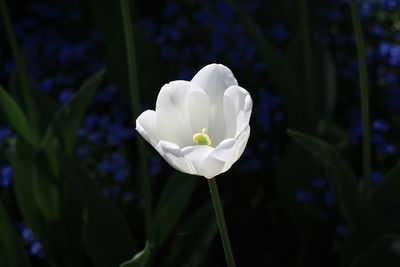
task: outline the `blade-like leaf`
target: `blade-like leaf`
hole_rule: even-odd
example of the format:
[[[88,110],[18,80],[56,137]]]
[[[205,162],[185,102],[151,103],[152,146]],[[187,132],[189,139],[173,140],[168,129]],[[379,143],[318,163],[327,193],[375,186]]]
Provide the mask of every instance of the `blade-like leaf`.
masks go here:
[[[399,213],[400,201],[399,197],[400,179],[400,164],[387,173],[387,174],[383,180],[376,188],[371,197],[371,217],[374,223],[374,227],[377,227],[374,230],[381,234],[392,232],[400,235],[400,227],[399,223],[400,217]]]
[[[375,267],[379,266],[390,267],[396,267],[400,266],[400,237],[396,236],[389,235],[375,242],[360,254],[356,258],[351,266],[352,267]]]
[[[57,221],[60,217],[60,197],[59,190],[56,179],[52,174],[49,168],[50,166],[46,160],[44,152],[40,152],[35,156],[36,162],[33,171],[33,190],[36,201],[38,207],[44,215],[47,221],[53,222]]]
[[[0,265],[3,267],[30,267],[31,265],[29,259],[17,234],[14,228],[5,208],[1,202],[0,203],[0,257]]]
[[[11,96],[7,93],[5,89],[0,85],[0,107],[3,113],[3,115],[7,122],[19,136],[25,140],[29,144],[33,147],[36,147],[38,142],[35,138],[35,136],[31,134],[32,132],[31,128],[27,119],[25,115],[21,109]]]
[[[214,211],[210,202],[195,211],[184,223],[182,227],[174,237],[172,242],[170,251],[168,252],[168,256],[162,264],[163,267],[176,266],[189,266],[194,267],[203,266],[204,262],[204,259],[208,252],[212,243],[218,232],[217,224],[215,218]]]
[[[145,248],[141,251],[136,254],[132,259],[125,262],[120,265],[120,267],[145,267],[147,262],[148,262],[150,255],[150,247],[149,242],[146,242]]]
[[[48,96],[44,94],[39,91],[37,91],[35,95],[35,98],[38,105],[37,104],[38,111],[40,115],[39,118],[40,118],[39,123],[41,134],[42,139],[44,137],[43,136],[46,132],[49,125],[53,122],[58,110],[60,109],[60,105],[58,103]]]
[[[171,232],[187,206],[191,198],[193,192],[198,182],[198,179],[194,179],[188,175],[177,172],[170,178],[161,195],[158,206],[155,212],[152,230],[152,234],[157,246],[160,246],[165,240]]]
[[[83,214],[81,214],[82,221],[82,233],[83,243],[90,259],[96,267],[102,267],[117,266],[122,262],[130,257],[133,250],[135,250],[136,245],[127,222],[119,208],[109,199],[104,196],[97,186],[94,181],[77,162],[69,161],[64,158],[62,164],[67,174],[74,176],[74,180],[80,183],[85,199],[83,205]]]
[[[55,255],[55,246],[51,245],[50,236],[50,232],[43,215],[39,208],[37,207],[35,195],[32,189],[34,186],[34,182],[33,175],[35,167],[35,153],[20,139],[17,140],[15,153],[13,156],[12,162],[14,182],[14,188],[19,209],[21,212],[24,220],[32,231],[35,237],[41,241],[44,245],[46,250],[46,254],[51,258]]]
[[[353,229],[358,230],[362,229],[362,223],[358,200],[358,191],[355,177],[349,166],[340,155],[333,146],[323,141],[306,134],[296,131],[288,130],[289,135],[298,143],[309,151],[328,173],[332,179],[327,179],[330,182],[343,214],[349,225]]]
[[[77,93],[72,97],[70,101],[63,106],[61,108],[57,114],[54,124],[56,132],[60,138],[60,142],[68,156],[73,156],[75,152],[75,149],[77,137],[77,133],[78,129],[84,118],[85,113],[95,92],[101,83],[103,79],[105,74],[105,70],[104,69],[94,74],[86,80],[85,80]]]

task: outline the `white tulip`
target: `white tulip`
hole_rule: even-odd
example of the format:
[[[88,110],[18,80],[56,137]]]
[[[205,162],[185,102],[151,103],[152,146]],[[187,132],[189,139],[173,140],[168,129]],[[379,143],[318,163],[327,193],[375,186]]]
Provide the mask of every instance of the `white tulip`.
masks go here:
[[[227,171],[242,154],[248,141],[250,130],[249,121],[252,109],[252,100],[248,92],[239,86],[230,69],[220,64],[210,64],[201,69],[190,81],[173,81],[163,86],[158,95],[155,111],[151,110],[144,111],[136,120],[136,129],[160,154],[169,164],[178,170],[189,174],[203,176],[210,179],[221,173]]]

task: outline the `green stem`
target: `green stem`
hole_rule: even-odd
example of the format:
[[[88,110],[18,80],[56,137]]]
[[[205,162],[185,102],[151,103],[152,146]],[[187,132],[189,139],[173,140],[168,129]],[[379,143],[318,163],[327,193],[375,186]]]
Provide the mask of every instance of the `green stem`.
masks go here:
[[[5,0],[0,0],[0,13],[3,20],[4,25],[6,34],[13,54],[16,62],[17,68],[18,77],[23,90],[22,89],[24,101],[27,106],[27,114],[31,124],[33,130],[32,134],[35,140],[38,141],[38,127],[39,127],[37,115],[37,109],[36,104],[34,101],[34,95],[29,83],[28,71],[27,70],[26,62],[21,52],[14,32],[12,26],[11,20],[8,12],[8,8]]]
[[[121,0],[120,3],[123,22],[127,57],[130,98],[133,118],[138,118],[140,111],[140,97],[136,59],[131,18],[129,2],[128,0]],[[152,206],[150,177],[147,171],[147,160],[145,146],[142,138],[137,138],[140,159],[140,170],[142,181],[142,186],[145,204],[145,224],[147,237],[149,238],[150,234],[150,228],[152,220]]]
[[[219,196],[217,184],[215,178],[213,178],[208,180],[210,189],[211,190],[212,200],[214,208],[219,229],[222,241],[223,246],[228,267],[234,267],[236,266],[232,250],[228,233],[222,208],[220,196]]]
[[[355,33],[357,49],[359,68],[359,75],[361,95],[361,106],[363,134],[363,138],[362,142],[363,148],[363,169],[365,185],[365,191],[368,196],[371,185],[371,158],[370,125],[369,102],[369,94],[368,85],[367,68],[365,56],[365,50],[364,41],[360,18],[357,4],[356,0],[351,0],[351,9],[352,17]]]

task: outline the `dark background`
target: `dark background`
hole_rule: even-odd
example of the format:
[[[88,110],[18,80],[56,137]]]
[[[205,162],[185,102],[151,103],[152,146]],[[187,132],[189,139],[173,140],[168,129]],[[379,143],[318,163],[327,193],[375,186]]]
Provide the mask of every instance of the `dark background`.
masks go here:
[[[168,81],[180,79],[189,80],[204,65],[215,62],[224,64],[232,70],[240,85],[251,93],[254,103],[251,124],[252,131],[246,151],[230,171],[217,177],[237,266],[347,266],[377,238],[352,238],[332,188],[326,180],[327,173],[307,151],[292,142],[286,132],[287,127],[324,139],[338,149],[353,170],[357,179],[362,180],[360,99],[356,51],[349,1],[288,1],[235,1],[236,11],[224,1],[130,1],[142,107],[154,109],[159,88]],[[116,203],[127,220],[138,246],[131,255],[144,246],[143,200],[135,139],[140,138],[134,131],[134,119],[130,110],[125,47],[119,1],[17,1],[8,1],[13,28],[28,65],[30,83],[33,89],[60,104],[67,103],[88,76],[106,66],[106,76],[94,97],[79,129],[76,156],[107,198]],[[370,107],[372,131],[372,182],[375,187],[381,182],[386,172],[397,164],[399,157],[399,126],[400,90],[398,77],[400,62],[400,1],[392,0],[358,0],[365,38],[371,102]],[[152,256],[152,266],[224,266],[224,255],[212,213],[197,220],[194,214],[201,209],[210,210],[209,190],[205,178],[187,177],[198,180],[184,210],[165,241]],[[14,194],[13,169],[10,162],[15,145],[15,135],[7,123],[0,124],[0,196],[24,244],[33,266],[69,266],[61,257],[49,256],[48,249],[24,221]],[[152,178],[153,203],[155,207],[174,170],[164,162],[150,146],[146,145],[149,156],[149,172]],[[4,24],[0,24],[0,84],[9,89],[16,65],[5,34]],[[82,266],[98,266],[87,256],[83,256]]]

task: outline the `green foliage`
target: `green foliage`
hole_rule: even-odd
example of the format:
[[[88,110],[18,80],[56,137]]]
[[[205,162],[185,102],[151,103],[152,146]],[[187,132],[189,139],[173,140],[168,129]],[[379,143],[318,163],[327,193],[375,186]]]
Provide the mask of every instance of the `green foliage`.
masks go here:
[[[373,267],[380,266],[391,267],[395,267],[400,265],[400,238],[397,236],[387,235],[381,239],[376,241],[356,257],[351,267]]]
[[[12,224],[5,208],[0,201],[0,237],[0,266],[5,267],[31,267],[28,257],[18,236]]]
[[[170,177],[162,192],[154,215],[153,224],[151,230],[154,239],[157,245],[161,245],[165,240],[174,228],[175,225],[179,219],[181,217],[191,198],[194,190],[199,181],[189,175],[180,173],[176,173],[171,177]]]
[[[131,251],[135,249],[136,245],[128,224],[120,210],[115,205],[112,201],[104,196],[91,178],[86,175],[84,171],[80,169],[79,165],[75,163],[69,166],[73,169],[71,174],[78,178],[84,194],[84,198],[82,214],[82,241],[90,258],[96,267],[116,266],[126,259],[130,256]]]
[[[27,143],[33,147],[37,147],[37,141],[34,135],[31,134],[32,130],[30,125],[24,113],[18,105],[14,100],[0,84],[0,106],[3,113],[3,117],[19,136],[21,136]]]
[[[331,145],[309,135],[296,131],[288,130],[289,135],[298,143],[309,151],[327,172],[329,178],[328,180],[333,188],[334,192],[344,216],[352,230],[359,231],[365,229],[362,224],[362,218],[360,212],[360,206],[358,198],[358,191],[356,181],[352,171],[346,162],[335,149]]]
[[[60,219],[60,195],[58,185],[60,184],[52,174],[47,166],[48,164],[46,160],[44,152],[39,152],[35,157],[36,164],[34,164],[32,171],[33,186],[33,190],[37,206],[48,222],[56,221]]]
[[[132,259],[125,262],[120,265],[120,267],[145,267],[150,257],[151,250],[150,247],[149,242],[146,242],[145,248],[141,251],[136,254]]]
[[[75,151],[77,139],[77,131],[83,120],[86,111],[94,94],[98,88],[105,75],[105,70],[101,70],[94,74],[86,80],[84,81],[76,95],[71,98],[71,100],[58,111],[54,121],[54,127],[59,139],[62,146],[66,154],[71,157],[75,154]]]
[[[210,247],[218,232],[217,224],[215,218],[213,209],[210,202],[195,210],[190,217],[185,220],[179,232],[175,234],[174,239],[171,244],[168,256],[162,264],[163,267],[174,266],[186,266],[195,267],[202,266],[204,259],[209,251]]]
[[[393,233],[400,234],[400,226],[398,223],[400,216],[398,210],[400,204],[399,195],[398,191],[400,187],[400,166],[397,166],[388,172],[383,180],[377,187],[374,191],[371,196],[371,213],[370,217],[374,220],[372,224],[374,234],[382,235],[388,232]]]

